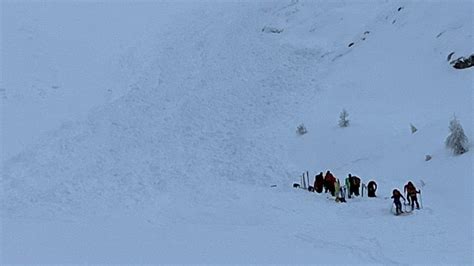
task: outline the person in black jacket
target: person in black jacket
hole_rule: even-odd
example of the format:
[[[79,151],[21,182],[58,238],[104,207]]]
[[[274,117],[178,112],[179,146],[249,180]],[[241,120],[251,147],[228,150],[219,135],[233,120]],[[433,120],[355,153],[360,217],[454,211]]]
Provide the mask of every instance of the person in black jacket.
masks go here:
[[[315,176],[314,187],[314,188],[317,193],[321,193],[323,190],[324,181],[323,172],[320,172],[319,174]]]
[[[361,181],[361,180],[359,177],[349,174],[348,177],[350,183],[349,192],[349,198],[353,197],[351,196],[353,195],[358,196],[360,195],[359,192]]]
[[[396,213],[397,215],[404,212],[402,210],[402,205],[400,201],[400,198],[402,198],[405,202],[406,200],[403,196],[398,189],[394,189],[392,193],[392,197],[391,197],[393,200],[394,205],[395,203],[396,209]]]
[[[377,189],[377,185],[375,181],[370,181],[367,186],[368,193],[368,197],[376,197],[375,192]]]

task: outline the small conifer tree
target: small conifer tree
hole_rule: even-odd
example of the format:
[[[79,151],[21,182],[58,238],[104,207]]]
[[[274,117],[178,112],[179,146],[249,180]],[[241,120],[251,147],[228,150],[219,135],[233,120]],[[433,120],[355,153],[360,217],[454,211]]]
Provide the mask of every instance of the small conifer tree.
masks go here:
[[[297,128],[297,134],[302,135],[306,134],[307,132],[307,130],[305,126],[303,125],[305,124],[300,124]]]
[[[339,126],[342,127],[347,127],[349,126],[349,122],[351,122],[346,118],[350,115],[348,113],[344,108],[343,110],[340,114]]]
[[[447,138],[446,137],[445,143],[448,148],[452,149],[455,155],[459,155],[464,153],[468,151],[468,139],[464,133],[464,131],[459,121],[456,117],[452,117],[454,118],[450,121],[450,127],[449,125],[450,133]]]

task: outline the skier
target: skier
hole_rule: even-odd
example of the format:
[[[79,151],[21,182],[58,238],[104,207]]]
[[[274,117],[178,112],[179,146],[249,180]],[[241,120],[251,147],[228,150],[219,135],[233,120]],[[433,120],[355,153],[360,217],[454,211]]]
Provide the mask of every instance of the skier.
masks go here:
[[[398,215],[405,212],[402,211],[402,205],[400,201],[400,198],[402,198],[405,202],[406,200],[403,196],[398,189],[394,189],[392,193],[392,197],[391,197],[393,200],[394,205],[395,203],[396,209],[396,215]]]
[[[377,185],[375,181],[370,181],[368,184],[367,188],[368,190],[368,197],[376,197],[375,192],[377,189]]]
[[[323,187],[324,181],[323,172],[320,172],[319,174],[315,176],[314,187],[314,188],[317,193],[321,193],[323,191]]]
[[[416,208],[419,209],[419,204],[417,198],[417,193],[421,193],[420,192],[419,190],[416,190],[416,188],[410,180],[404,187],[404,192],[406,193],[409,206],[411,204],[412,211],[414,208],[415,202],[416,204]]]

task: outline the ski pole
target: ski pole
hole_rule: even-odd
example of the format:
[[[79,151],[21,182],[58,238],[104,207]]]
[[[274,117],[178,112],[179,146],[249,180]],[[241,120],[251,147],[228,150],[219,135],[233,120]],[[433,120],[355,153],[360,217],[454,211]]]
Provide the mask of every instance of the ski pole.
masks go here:
[[[307,189],[308,189],[308,185],[310,185],[306,183],[306,175],[307,174],[303,173],[304,183],[304,188]]]
[[[420,194],[419,192],[420,196],[420,206],[423,210],[422,198],[421,194],[421,190],[419,190]]]
[[[302,175],[303,183],[303,188],[306,189],[306,182],[305,173],[304,171]]]
[[[307,179],[308,187],[310,186],[309,179],[309,173],[310,172],[306,171],[306,175]]]

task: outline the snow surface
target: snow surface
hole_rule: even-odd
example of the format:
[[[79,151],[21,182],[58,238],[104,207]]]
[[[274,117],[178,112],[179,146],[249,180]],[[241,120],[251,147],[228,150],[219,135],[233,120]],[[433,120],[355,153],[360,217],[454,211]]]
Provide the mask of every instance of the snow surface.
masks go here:
[[[453,51],[456,57],[472,54],[473,1],[301,1],[257,2],[244,1],[172,2],[1,2],[1,39],[2,155],[1,263],[196,263],[429,264],[473,264],[473,151],[455,157],[444,145],[452,115],[458,117],[469,139],[473,142],[473,69],[454,70],[445,59]],[[312,175],[329,169],[342,181],[350,173],[360,176],[364,183],[375,179],[379,186],[376,199],[358,197],[340,205],[326,194],[315,194],[291,188],[305,170]],[[423,208],[408,216],[392,216],[389,196],[393,188],[401,188],[410,179],[420,188]],[[337,127],[341,109],[349,111],[350,127]],[[304,122],[309,133],[298,137],[295,127]],[[410,131],[410,122],[419,129],[414,135]],[[434,159],[424,161],[428,153]],[[277,34],[268,29],[284,30]]]

